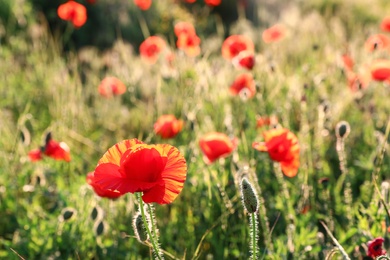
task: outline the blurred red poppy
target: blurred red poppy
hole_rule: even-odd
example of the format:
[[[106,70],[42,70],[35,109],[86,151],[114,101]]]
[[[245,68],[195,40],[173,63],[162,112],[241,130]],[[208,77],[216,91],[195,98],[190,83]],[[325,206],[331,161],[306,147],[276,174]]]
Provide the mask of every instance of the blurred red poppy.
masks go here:
[[[283,128],[279,128],[277,129],[273,129],[263,132],[264,142],[253,142],[252,147],[257,150],[269,153],[270,158],[274,161],[280,162],[282,170],[285,176],[289,177],[293,177],[297,174],[300,163],[299,158],[299,152],[300,150],[297,137],[291,132],[287,129]]]
[[[390,60],[383,59],[379,59],[372,62],[370,68],[372,79],[376,80],[377,81],[383,81],[390,80]]]
[[[352,71],[354,66],[354,61],[351,56],[347,54],[343,54],[341,57],[344,68],[347,71]]]
[[[236,67],[243,68],[250,70],[254,67],[255,63],[255,57],[253,52],[252,51],[244,50],[246,51],[242,51],[236,56],[232,59],[232,62]]]
[[[35,149],[30,151],[28,155],[30,160],[30,161],[34,162],[43,159],[43,156],[47,156],[52,158],[56,160],[64,160],[68,162],[71,160],[70,154],[70,150],[67,144],[63,142],[58,143],[58,142],[52,139],[51,133],[48,133],[46,137],[45,144],[39,149]]]
[[[266,117],[258,116],[256,119],[256,127],[259,128],[263,127],[264,126],[270,126],[270,125],[274,126],[278,124],[278,118],[276,116],[272,115],[273,116]]]
[[[151,7],[152,1],[153,0],[134,0],[135,5],[140,9],[144,11],[149,9]]]
[[[159,57],[159,55],[163,50],[166,46],[165,42],[161,37],[157,36],[150,36],[142,42],[139,48],[140,53],[141,57],[142,58],[146,61],[151,64],[155,63]]]
[[[98,88],[99,94],[105,97],[110,97],[118,95],[121,95],[126,92],[126,87],[118,78],[114,77],[105,77],[101,82]]]
[[[375,50],[386,49],[388,49],[390,46],[390,40],[386,35],[382,34],[376,34],[371,36],[366,40],[366,41],[364,46],[366,51],[371,52]]]
[[[232,35],[227,38],[224,41],[222,45],[222,55],[225,59],[230,60],[231,60],[235,57],[241,52],[246,50],[247,51],[254,53],[254,45],[251,39],[244,35]]]
[[[286,29],[284,25],[280,24],[276,24],[269,28],[264,31],[263,30],[262,37],[263,41],[266,43],[276,42],[281,40],[285,37],[286,31]]]
[[[390,16],[388,16],[382,19],[384,20],[381,21],[381,25],[380,26],[381,30],[386,32],[390,32]]]
[[[241,95],[245,97],[246,98],[251,98],[255,95],[256,91],[256,84],[254,80],[252,75],[248,73],[244,73],[238,75],[232,84],[229,89],[229,92],[233,95]]]
[[[187,34],[185,35],[192,34],[196,34],[195,28],[194,28],[193,24],[188,22],[183,22],[183,21],[175,24],[174,28],[174,32],[177,37],[179,37],[183,34]]]
[[[191,57],[194,57],[200,54],[200,38],[195,34],[181,34],[178,38],[177,42],[177,46],[179,49],[183,49],[186,54]]]
[[[371,80],[371,76],[368,71],[368,74],[367,72],[358,74],[352,71],[348,71],[347,74],[348,85],[351,91],[354,92],[367,88],[370,80]]]
[[[204,0],[206,4],[213,7],[217,6],[221,4],[222,0]]]
[[[87,182],[93,189],[96,194],[101,197],[111,198],[112,199],[117,198],[123,195],[123,194],[118,191],[114,190],[107,189],[103,189],[100,185],[95,182],[94,176],[94,172],[89,172],[91,173],[88,173],[86,178]]]
[[[150,203],[155,202],[159,204],[165,204],[173,202],[181,191],[183,187],[186,177],[187,167],[185,159],[178,149],[168,144],[164,144],[148,145],[136,139],[125,140],[111,147],[98,162],[97,166],[94,172],[94,182],[104,190],[108,190],[117,191],[122,194],[127,193],[143,192],[142,200],[146,203]]]
[[[376,239],[372,240],[367,243],[368,249],[367,256],[374,258],[378,257],[386,254],[386,251],[382,248],[384,241],[385,240],[381,237],[377,238],[374,238]]]
[[[176,136],[182,129],[183,125],[183,120],[179,120],[173,115],[168,114],[170,115],[164,115],[160,116],[154,125],[154,132],[158,135],[159,135],[163,138],[172,138]]]
[[[208,164],[210,164],[220,158],[228,157],[237,146],[237,138],[230,139],[226,134],[218,132],[210,132],[199,139],[199,144],[204,156],[203,157],[204,161]]]
[[[70,1],[60,5],[57,10],[57,14],[62,20],[71,21],[75,28],[78,28],[84,25],[87,20],[87,12],[85,6],[74,1],[70,0]]]

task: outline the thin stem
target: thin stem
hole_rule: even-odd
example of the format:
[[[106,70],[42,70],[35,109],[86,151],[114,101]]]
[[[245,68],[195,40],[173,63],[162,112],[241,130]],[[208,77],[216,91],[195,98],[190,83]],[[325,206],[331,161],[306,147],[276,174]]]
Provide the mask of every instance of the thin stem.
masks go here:
[[[139,205],[143,221],[147,232],[150,239],[151,245],[152,243],[153,250],[155,253],[155,254],[159,260],[163,260],[162,259],[159,248],[155,240],[155,237],[150,230],[148,222],[146,218],[143,202],[142,197],[140,193],[136,193],[136,195],[139,201]],[[154,217],[152,216],[149,218],[151,219]]]
[[[324,222],[320,221],[320,222],[325,229],[328,235],[329,235],[333,242],[337,247],[343,256],[345,260],[350,260],[350,259],[344,248],[340,245],[336,238],[333,236],[331,232],[328,228]]]
[[[256,212],[252,212],[254,213],[251,213],[251,218],[252,226],[251,224],[252,230],[252,259],[256,260],[257,258],[257,225],[256,216]]]

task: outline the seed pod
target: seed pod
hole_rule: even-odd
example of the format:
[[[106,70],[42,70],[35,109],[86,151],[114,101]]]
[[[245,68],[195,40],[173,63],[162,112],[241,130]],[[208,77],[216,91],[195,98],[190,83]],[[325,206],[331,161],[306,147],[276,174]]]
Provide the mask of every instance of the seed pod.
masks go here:
[[[77,212],[76,211],[75,209],[70,207],[68,207],[64,208],[61,212],[61,213],[59,217],[59,221],[61,222],[65,221],[69,221],[71,218],[75,216]]]
[[[99,236],[103,234],[105,230],[106,229],[105,224],[102,220],[99,220],[95,222],[94,227],[94,231],[97,237],[98,236]]]
[[[133,219],[133,226],[134,232],[137,238],[140,242],[142,242],[146,241],[148,237],[146,231],[143,221],[142,215],[138,212],[137,212]]]
[[[336,137],[339,138],[345,138],[349,135],[350,131],[350,127],[349,123],[345,121],[340,121],[336,126]]]
[[[249,213],[253,213],[257,211],[258,209],[258,200],[257,195],[253,187],[246,177],[244,177],[241,182],[241,186],[242,200],[244,207]]]

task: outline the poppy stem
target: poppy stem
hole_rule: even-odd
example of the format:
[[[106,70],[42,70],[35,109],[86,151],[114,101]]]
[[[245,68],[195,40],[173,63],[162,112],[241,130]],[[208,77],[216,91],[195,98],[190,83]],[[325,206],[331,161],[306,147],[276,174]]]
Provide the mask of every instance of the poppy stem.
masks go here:
[[[251,230],[252,236],[252,242],[251,240],[252,248],[252,254],[251,259],[255,260],[258,258],[257,253],[257,237],[258,239],[257,232],[258,228],[257,219],[257,212],[253,212],[252,214],[251,212],[251,221],[250,219],[251,224],[252,232]]]
[[[136,193],[136,197],[138,198],[139,202],[139,207],[142,217],[144,224],[146,230],[153,248],[153,251],[156,259],[162,260],[163,259],[160,248],[158,244],[157,238],[157,234],[155,232],[155,228],[153,218],[154,218],[153,213],[148,203],[148,207],[150,216],[149,215],[150,224],[151,222],[152,231],[150,230],[150,226],[145,213],[144,205],[141,194],[140,193]]]

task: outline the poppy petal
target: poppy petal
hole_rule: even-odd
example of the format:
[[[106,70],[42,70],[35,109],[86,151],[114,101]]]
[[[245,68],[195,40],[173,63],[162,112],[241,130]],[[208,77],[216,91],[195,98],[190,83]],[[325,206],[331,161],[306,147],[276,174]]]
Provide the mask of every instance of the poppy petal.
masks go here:
[[[144,142],[138,141],[140,140],[134,138],[134,139],[125,140],[121,142],[116,144],[110,148],[108,150],[98,162],[98,165],[104,163],[111,163],[115,164],[119,166],[122,155],[133,146],[137,144],[141,144]]]

